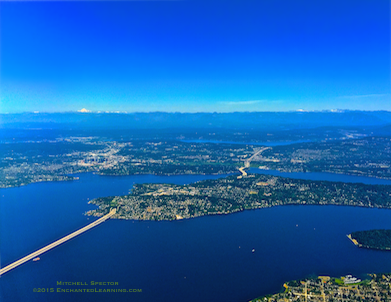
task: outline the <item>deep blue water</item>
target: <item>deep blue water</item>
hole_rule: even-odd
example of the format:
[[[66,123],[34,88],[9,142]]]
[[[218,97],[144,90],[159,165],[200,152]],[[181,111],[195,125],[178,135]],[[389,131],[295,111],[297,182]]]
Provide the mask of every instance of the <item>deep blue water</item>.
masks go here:
[[[212,301],[246,301],[257,296],[279,291],[284,281],[315,275],[341,276],[349,273],[361,277],[364,273],[391,271],[391,253],[356,248],[345,236],[352,231],[376,228],[391,228],[391,210],[353,207],[321,206],[282,206],[227,215],[202,217],[194,219],[170,222],[155,222],[110,220],[50,251],[41,256],[41,261],[27,263],[7,273],[0,278],[0,301]],[[82,214],[94,206],[86,204],[88,200],[100,196],[126,194],[135,182],[166,182],[184,184],[207,178],[216,178],[221,176],[153,176],[147,175],[118,177],[89,174],[81,174],[79,181],[38,183],[18,188],[1,189],[0,215],[1,263],[4,266],[91,222],[94,218],[87,217]],[[100,288],[95,286],[57,286],[57,281],[81,282],[102,281],[119,282],[119,288],[131,288],[142,289],[142,293],[34,293],[33,288]]]

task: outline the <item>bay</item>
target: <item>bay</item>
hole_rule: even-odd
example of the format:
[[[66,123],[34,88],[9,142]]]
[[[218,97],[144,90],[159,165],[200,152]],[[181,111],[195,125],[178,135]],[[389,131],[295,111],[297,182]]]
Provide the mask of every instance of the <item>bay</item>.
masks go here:
[[[281,206],[226,215],[208,216],[186,220],[167,222],[110,220],[42,255],[40,261],[27,263],[3,275],[0,279],[0,301],[226,301],[247,301],[255,297],[279,291],[285,281],[302,278],[313,275],[326,275],[339,276],[349,274],[362,277],[367,273],[391,271],[391,252],[358,249],[345,236],[352,231],[376,228],[391,228],[391,211],[386,209],[328,206]],[[127,194],[135,183],[155,182],[183,184],[209,178],[224,177],[209,175],[165,176],[140,175],[132,176],[103,176],[88,173],[78,175],[80,180],[67,182],[47,182],[0,190],[0,223],[1,263],[2,267],[92,222],[95,218],[84,216],[84,212],[95,207],[87,202],[95,197]],[[105,289],[110,288],[141,289],[141,292],[125,293],[58,293],[56,289],[78,289]],[[80,282],[90,284],[92,280],[118,282],[119,286],[61,286],[57,282]],[[54,289],[53,293],[33,292],[37,288]]]

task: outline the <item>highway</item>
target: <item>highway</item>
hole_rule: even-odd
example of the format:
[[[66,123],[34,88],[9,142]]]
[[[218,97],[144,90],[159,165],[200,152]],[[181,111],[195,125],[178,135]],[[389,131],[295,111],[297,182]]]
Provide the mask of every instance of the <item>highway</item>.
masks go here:
[[[256,152],[248,159],[244,162],[244,167],[239,168],[239,171],[243,174],[237,177],[238,179],[247,176],[247,173],[243,170],[250,167],[250,163],[254,158],[255,157],[264,151],[268,149],[272,149],[269,147],[264,147],[262,148]]]
[[[264,151],[268,149],[272,149],[269,147],[264,147],[262,148],[253,154],[245,163],[245,167],[247,167],[247,169],[250,165],[250,163],[254,158],[255,157]]]
[[[111,217],[116,213],[116,208],[111,209],[110,213],[106,215],[86,226],[60,239],[32,253],[27,256],[20,259],[1,269],[0,270],[0,276],[9,271],[23,264],[28,261],[29,261],[50,250],[65,242],[94,227],[105,221]]]

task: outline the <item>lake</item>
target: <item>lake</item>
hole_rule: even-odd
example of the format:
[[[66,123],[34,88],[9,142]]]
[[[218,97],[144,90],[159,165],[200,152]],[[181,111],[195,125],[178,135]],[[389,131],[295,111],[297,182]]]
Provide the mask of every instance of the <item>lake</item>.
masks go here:
[[[186,220],[166,222],[109,220],[54,249],[40,256],[41,260],[36,262],[31,261],[3,275],[0,279],[0,301],[195,301],[247,301],[258,296],[279,291],[285,281],[316,275],[338,276],[350,274],[363,278],[367,272],[391,272],[391,252],[357,249],[346,236],[349,232],[374,228],[391,228],[391,211],[386,209],[328,206],[281,206],[226,215],[208,216]],[[96,197],[127,194],[135,183],[153,182],[183,184],[205,179],[225,177],[210,175],[162,176],[143,175],[129,176],[103,176],[88,173],[78,175],[80,180],[65,182],[43,182],[16,188],[0,189],[0,216],[1,262],[2,267],[92,222],[95,218],[84,216],[84,212],[94,208],[88,201]],[[102,288],[141,289],[141,292],[123,293],[35,293],[34,288],[57,289],[83,289]],[[61,286],[56,284],[60,282],[118,282],[119,286]],[[335,175],[335,181],[348,181],[352,176]],[[367,182],[367,178],[354,177],[354,181]],[[378,179],[372,178],[373,183],[390,184]],[[312,177],[309,172],[300,177]],[[265,173],[277,173],[269,170]]]

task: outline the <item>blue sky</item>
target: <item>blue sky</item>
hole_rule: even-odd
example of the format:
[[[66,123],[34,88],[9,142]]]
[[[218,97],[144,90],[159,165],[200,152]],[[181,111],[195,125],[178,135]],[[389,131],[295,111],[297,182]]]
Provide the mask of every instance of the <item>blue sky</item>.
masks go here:
[[[0,2],[1,48],[1,86],[0,113],[32,111],[49,112],[75,111],[84,108],[94,111],[115,111],[138,112],[159,111],[202,112],[317,110],[341,109],[364,110],[391,110],[390,47],[390,4],[389,0],[363,1],[150,1],[82,2],[70,1]]]

